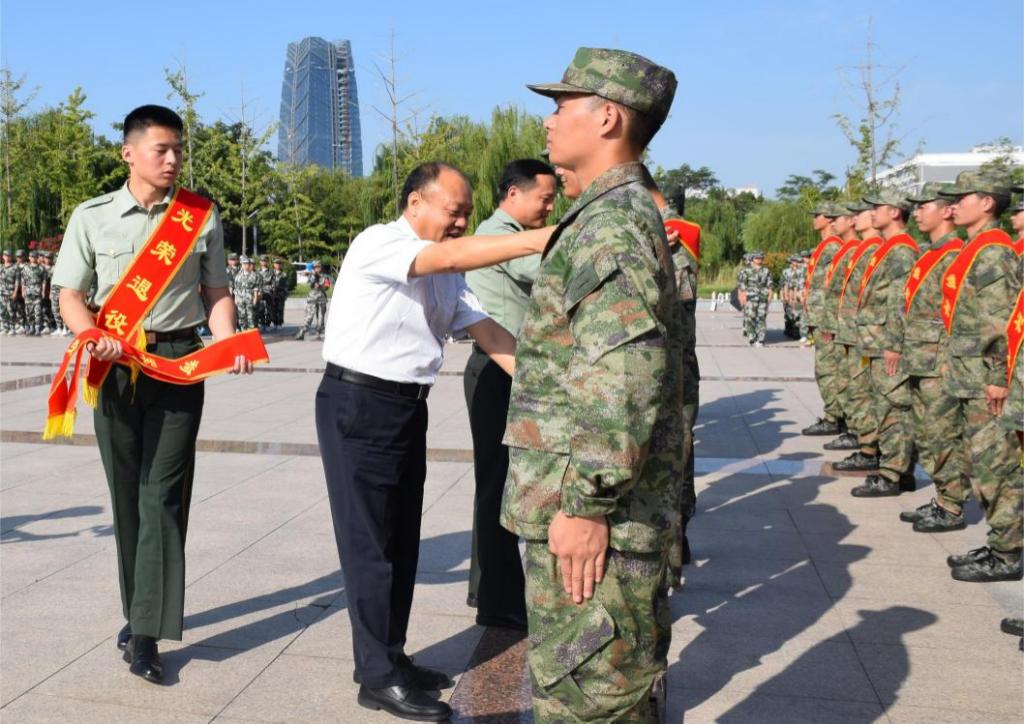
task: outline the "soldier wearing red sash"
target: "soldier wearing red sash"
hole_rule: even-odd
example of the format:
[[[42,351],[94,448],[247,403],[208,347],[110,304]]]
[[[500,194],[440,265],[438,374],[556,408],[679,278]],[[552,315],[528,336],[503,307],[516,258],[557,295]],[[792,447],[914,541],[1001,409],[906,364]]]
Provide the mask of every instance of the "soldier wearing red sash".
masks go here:
[[[222,230],[216,210],[208,200],[174,187],[182,161],[182,120],[171,109],[149,105],[135,109],[125,118],[122,157],[129,168],[129,179],[121,189],[80,204],[71,215],[54,271],[53,284],[61,286],[60,309],[66,324],[77,336],[68,357],[82,345],[91,353],[89,377],[97,388],[86,388],[86,400],[98,395],[93,424],[111,495],[123,612],[127,622],[115,639],[133,673],[155,683],[164,677],[156,643],[159,638],[181,639],[184,592],[184,544],[193,476],[195,447],[203,405],[203,383],[167,382],[162,379],[204,375],[194,354],[203,347],[195,328],[207,321],[217,342],[234,335],[235,310],[227,288]],[[52,406],[47,433],[68,432],[74,419],[74,394],[65,410]],[[217,371],[252,372],[252,359],[240,354]],[[103,305],[96,317],[85,301],[92,282],[98,283],[97,303]],[[139,374],[141,365],[158,367],[158,372]],[[169,361],[188,356],[180,366]]]
[[[945,408],[942,413],[939,444],[965,446],[964,474],[970,479],[972,490],[985,513],[990,529],[986,546],[948,558],[954,580],[978,582],[1022,579],[1022,496],[1024,480],[1019,467],[1020,445],[1016,435],[999,422],[1008,394],[1006,325],[1021,287],[1021,267],[1009,236],[998,227],[998,218],[1010,203],[1009,188],[983,173],[962,173],[949,197],[953,199],[954,222],[968,230],[968,242],[944,274],[941,315],[950,338],[942,357],[940,372],[944,385]]]
[[[898,363],[903,345],[903,288],[918,255],[918,244],[905,232],[911,205],[904,196],[887,189],[863,200],[872,206],[872,226],[880,232],[884,241],[871,255],[858,289],[857,329],[859,354],[867,360],[871,392],[878,424],[879,469],[877,474],[869,475],[863,484],[852,489],[851,494],[857,497],[876,497],[897,495],[915,488],[914,470],[915,452],[910,424],[911,402],[907,376]]]
[[[1018,256],[1024,255],[1024,199],[1017,202],[1012,210],[1011,224],[1017,239],[1013,244]]]
[[[964,242],[957,237],[950,201],[939,194],[944,185],[932,183],[925,186],[920,193],[909,199],[917,205],[914,214],[918,227],[931,241],[911,271],[904,290],[904,342],[900,364],[908,375],[912,402],[912,429],[921,464],[931,477],[936,489],[935,498],[917,509],[900,513],[900,520],[913,523],[915,532],[941,532],[963,529],[966,525],[961,511],[970,491],[961,474],[963,445],[940,446],[935,431],[936,421],[942,417],[943,384],[939,374],[938,363],[947,339],[940,312],[942,300],[942,281],[946,270],[956,257]]]

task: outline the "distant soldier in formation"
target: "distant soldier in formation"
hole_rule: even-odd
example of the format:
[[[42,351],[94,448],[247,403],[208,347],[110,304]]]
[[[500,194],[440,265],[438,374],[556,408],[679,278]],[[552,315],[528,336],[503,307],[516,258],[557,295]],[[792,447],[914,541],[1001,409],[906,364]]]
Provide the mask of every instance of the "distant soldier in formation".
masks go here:
[[[285,305],[288,295],[288,275],[283,269],[283,261],[279,258],[275,258],[273,262],[274,285],[271,309],[271,322],[275,328],[280,328],[284,323],[284,317]]]
[[[261,330],[267,330],[271,324],[274,293],[276,287],[273,269],[270,268],[268,256],[262,254],[259,258],[259,268],[258,273],[260,281],[259,286],[259,295],[256,307],[256,323]]]
[[[15,264],[17,271],[15,278],[15,290],[13,298],[13,315],[15,322],[15,332],[28,332],[28,323],[26,317],[25,302],[22,283],[25,270],[28,266],[26,258],[26,252],[22,249],[18,249],[15,254]]]
[[[801,259],[798,254],[791,254],[787,261],[788,266],[782,270],[780,278],[780,297],[782,301],[785,321],[784,335],[792,339],[798,339],[802,336],[799,331],[800,323],[800,312],[802,308],[797,298],[800,288],[800,279]]]
[[[2,324],[2,332],[9,336],[14,334],[17,327],[14,308],[14,299],[18,283],[19,270],[14,261],[14,254],[12,250],[5,249],[2,256],[2,269],[0,269],[0,324]]]
[[[229,283],[229,289],[233,294],[233,287],[234,279],[240,271],[239,260],[239,255],[233,252],[228,255],[227,260],[226,273]]]
[[[43,293],[47,278],[47,272],[38,262],[39,256],[37,251],[33,250],[28,254],[29,262],[21,271],[21,287],[25,306],[26,326],[26,334],[34,336],[42,335],[45,326],[45,318],[43,306]]]
[[[255,328],[257,324],[255,313],[256,306],[260,293],[261,277],[253,268],[253,261],[247,256],[242,256],[240,259],[242,270],[234,277],[233,292],[237,315],[239,330],[245,330]]]
[[[764,252],[756,251],[751,254],[751,267],[743,276],[738,288],[741,303],[743,307],[743,315],[744,333],[751,345],[757,347],[763,347],[767,329],[767,318],[768,306],[772,296],[773,284],[770,271],[764,266]]]
[[[322,272],[322,264],[318,259],[314,264],[313,272],[309,277],[309,292],[306,299],[304,321],[302,326],[296,335],[296,340],[303,340],[307,332],[316,331],[318,339],[322,340],[327,307],[327,291],[330,286],[330,278]]]

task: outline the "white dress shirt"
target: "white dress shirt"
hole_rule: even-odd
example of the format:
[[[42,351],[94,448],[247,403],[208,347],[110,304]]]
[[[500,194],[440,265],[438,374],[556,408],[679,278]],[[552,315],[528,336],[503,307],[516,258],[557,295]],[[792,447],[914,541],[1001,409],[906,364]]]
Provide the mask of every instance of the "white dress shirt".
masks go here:
[[[370,226],[354,239],[340,269],[327,317],[322,355],[325,361],[369,375],[401,383],[433,384],[442,364],[445,336],[459,331],[487,317],[479,301],[458,273],[437,274],[409,278],[410,265],[422,249],[436,242],[419,239],[406,219],[401,217],[394,222]]]

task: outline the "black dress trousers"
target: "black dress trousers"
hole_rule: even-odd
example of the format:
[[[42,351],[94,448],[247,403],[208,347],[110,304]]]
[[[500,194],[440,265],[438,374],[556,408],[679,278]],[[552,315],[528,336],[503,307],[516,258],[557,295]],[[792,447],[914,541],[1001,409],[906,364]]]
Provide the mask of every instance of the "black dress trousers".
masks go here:
[[[316,394],[315,413],[319,446],[324,468],[351,624],[355,665],[364,685],[372,689],[407,684],[404,649],[417,569],[426,465],[427,403],[324,376]]]

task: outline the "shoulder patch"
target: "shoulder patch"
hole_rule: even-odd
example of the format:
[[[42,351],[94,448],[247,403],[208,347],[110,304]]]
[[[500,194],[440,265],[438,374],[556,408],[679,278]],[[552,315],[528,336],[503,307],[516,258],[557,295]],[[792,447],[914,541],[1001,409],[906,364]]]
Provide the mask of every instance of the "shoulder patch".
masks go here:
[[[84,209],[97,207],[111,202],[114,198],[114,194],[106,194],[89,200],[82,203],[81,206]]]

